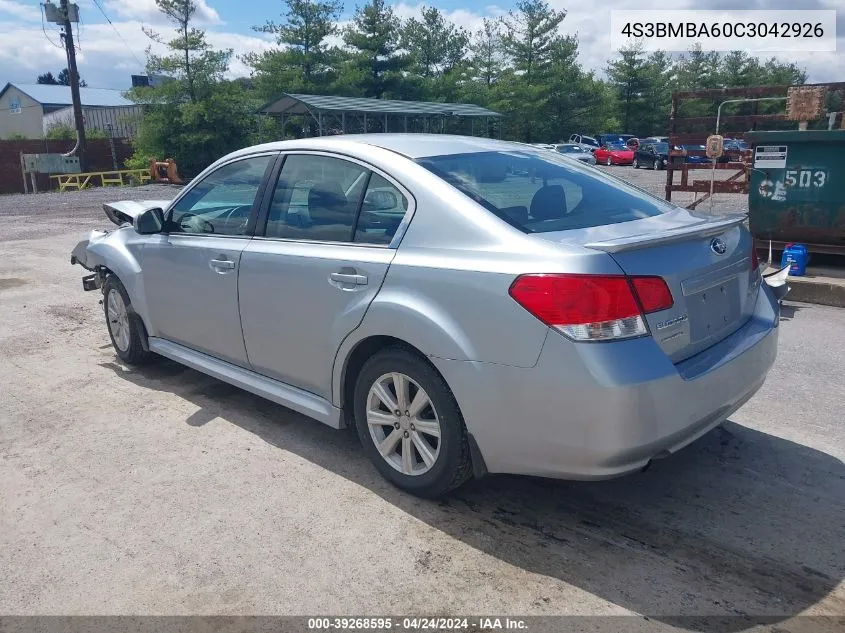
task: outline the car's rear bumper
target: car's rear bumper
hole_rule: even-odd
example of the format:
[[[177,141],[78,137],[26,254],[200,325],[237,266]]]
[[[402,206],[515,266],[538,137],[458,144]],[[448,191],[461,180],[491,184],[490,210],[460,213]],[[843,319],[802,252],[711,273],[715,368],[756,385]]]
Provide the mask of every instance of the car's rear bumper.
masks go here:
[[[454,391],[467,425],[490,471],[579,479],[602,479],[642,469],[654,458],[665,456],[684,447],[726,419],[757,392],[775,360],[778,336],[778,304],[770,290],[762,285],[753,317],[742,328],[712,348],[674,366],[650,336],[615,343],[575,344],[551,330],[535,367],[528,369],[493,364],[432,359]]]

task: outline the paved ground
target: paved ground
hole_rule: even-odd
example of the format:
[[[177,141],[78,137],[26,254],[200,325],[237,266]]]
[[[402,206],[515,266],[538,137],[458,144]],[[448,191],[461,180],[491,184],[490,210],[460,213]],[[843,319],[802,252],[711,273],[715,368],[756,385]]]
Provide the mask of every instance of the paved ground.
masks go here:
[[[193,371],[165,361],[139,371],[120,365],[110,347],[97,294],[81,291],[81,270],[68,264],[70,250],[87,229],[109,224],[98,207],[114,190],[0,199],[0,514],[0,614],[401,614],[405,613],[594,614],[641,613],[669,622],[672,615],[845,615],[845,424],[842,413],[842,376],[845,353],[845,310],[792,304],[784,310],[779,361],[762,391],[724,426],[643,474],[604,483],[572,483],[497,476],[470,486],[443,502],[421,501],[394,490],[375,473],[350,433],[335,431]],[[161,197],[161,188],[120,192],[131,197]],[[743,629],[748,621],[736,618],[728,627]]]

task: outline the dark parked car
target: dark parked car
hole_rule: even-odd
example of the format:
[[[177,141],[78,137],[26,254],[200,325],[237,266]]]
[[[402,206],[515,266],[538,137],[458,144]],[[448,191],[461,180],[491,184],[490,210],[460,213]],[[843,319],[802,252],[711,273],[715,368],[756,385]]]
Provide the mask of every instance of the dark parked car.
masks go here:
[[[633,135],[611,134],[601,134],[596,137],[600,145],[600,146],[619,145],[625,145],[628,138],[633,138]]]
[[[664,143],[650,143],[646,144],[641,144],[634,154],[633,164],[634,168],[645,167],[650,167],[656,170],[663,169],[668,161],[668,144]]]
[[[691,164],[697,164],[710,163],[711,159],[706,156],[706,148],[704,145],[692,144],[686,144],[676,148],[684,151],[684,162]]]

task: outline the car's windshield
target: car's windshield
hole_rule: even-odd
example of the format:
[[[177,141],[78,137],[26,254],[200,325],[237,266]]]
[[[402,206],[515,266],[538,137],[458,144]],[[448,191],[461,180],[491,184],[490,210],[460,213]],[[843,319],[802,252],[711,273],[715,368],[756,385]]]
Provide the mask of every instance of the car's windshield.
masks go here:
[[[418,159],[418,163],[443,179],[498,217],[526,233],[559,231],[620,223],[662,214],[674,208],[668,203],[645,192],[553,153],[543,154],[515,149],[511,151],[500,151],[436,156]]]
[[[629,149],[625,144],[616,142],[614,143],[609,143],[607,146],[608,149],[617,151],[622,150],[627,150]]]
[[[585,149],[577,145],[561,145],[557,147],[558,151],[565,153],[586,153]]]
[[[583,143],[596,146],[599,144],[597,140],[591,137],[587,136],[582,136],[581,138]]]
[[[653,147],[656,153],[667,153],[668,151],[668,144],[664,143],[657,143],[653,145]]]

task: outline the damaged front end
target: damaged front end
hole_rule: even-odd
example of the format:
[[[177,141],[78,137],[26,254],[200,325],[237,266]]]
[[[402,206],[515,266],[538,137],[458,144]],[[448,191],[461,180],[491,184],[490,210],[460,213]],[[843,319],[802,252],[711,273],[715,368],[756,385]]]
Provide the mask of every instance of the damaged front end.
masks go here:
[[[140,237],[139,233],[151,233],[142,229],[144,225],[136,226],[148,212],[155,211],[161,217],[161,209],[169,205],[167,200],[146,200],[142,201],[124,201],[105,203],[103,207],[106,215],[117,228],[108,230],[92,230],[87,239],[80,241],[73,250],[70,259],[72,265],[78,264],[92,273],[83,277],[83,289],[87,291],[101,289],[109,271],[117,274],[124,284],[130,284],[133,277],[139,272],[140,268],[131,251],[130,247],[135,240]]]
[[[92,272],[92,274],[84,276],[82,279],[83,290],[87,291],[96,290],[102,287],[105,277],[104,262],[102,257],[90,251],[89,247],[100,242],[109,235],[112,231],[98,230],[92,230],[87,239],[80,241],[74,248],[71,255],[70,261],[72,266],[78,264],[84,268]]]

